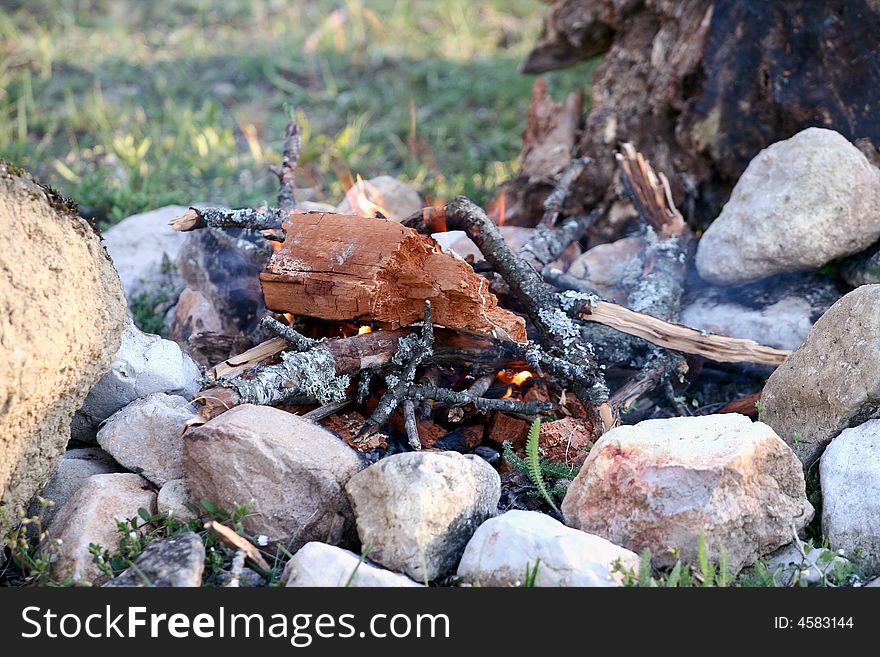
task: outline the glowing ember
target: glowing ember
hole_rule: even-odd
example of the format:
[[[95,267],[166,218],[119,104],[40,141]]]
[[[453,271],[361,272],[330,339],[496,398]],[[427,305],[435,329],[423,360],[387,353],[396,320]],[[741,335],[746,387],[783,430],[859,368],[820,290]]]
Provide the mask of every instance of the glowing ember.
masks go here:
[[[283,313],[283,316],[289,325],[292,326],[294,322],[294,317],[292,314],[288,313]]]
[[[353,211],[365,217],[389,217],[388,211],[381,205],[382,199],[381,195],[375,187],[368,182],[363,180],[360,174],[357,174],[355,184],[351,186],[346,194],[346,198]]]
[[[526,381],[534,376],[530,371],[526,370],[515,372],[508,370],[502,370],[496,375],[497,379],[504,383],[510,384],[505,393],[501,398],[506,399],[512,397],[514,392],[514,387],[519,387]]]
[[[372,328],[369,326],[364,325],[366,326],[363,326],[359,327],[358,332],[359,335],[362,334],[372,333]]]

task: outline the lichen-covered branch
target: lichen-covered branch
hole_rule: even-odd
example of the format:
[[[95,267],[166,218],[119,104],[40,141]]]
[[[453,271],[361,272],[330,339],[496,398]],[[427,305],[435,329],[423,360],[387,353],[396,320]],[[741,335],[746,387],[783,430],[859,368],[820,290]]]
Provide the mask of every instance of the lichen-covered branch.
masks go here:
[[[295,191],[296,169],[300,155],[302,143],[302,130],[298,121],[293,117],[287,127],[282,154],[282,161],[280,169],[275,171],[279,178],[280,187],[278,197],[279,207],[282,211],[289,212],[295,208]]]
[[[279,229],[284,219],[288,216],[289,212],[276,208],[263,208],[255,209],[249,208],[231,209],[212,207],[208,208],[191,208],[184,214],[170,221],[169,225],[176,231],[185,232],[203,228],[232,228],[256,230],[262,230]]]
[[[272,317],[267,315],[260,321],[260,328],[267,330],[283,339],[298,351],[305,351],[316,346],[320,341],[306,337],[291,327],[280,322]]]

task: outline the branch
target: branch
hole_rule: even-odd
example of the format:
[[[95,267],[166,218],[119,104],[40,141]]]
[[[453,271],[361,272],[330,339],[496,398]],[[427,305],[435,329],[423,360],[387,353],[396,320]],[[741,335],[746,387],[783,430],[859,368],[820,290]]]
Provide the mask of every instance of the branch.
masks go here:
[[[202,228],[234,228],[256,230],[267,230],[280,228],[283,220],[288,216],[288,212],[275,208],[265,208],[253,209],[249,208],[231,209],[213,207],[209,208],[191,208],[185,213],[169,222],[169,226],[179,232],[186,232]]]
[[[278,197],[279,206],[283,211],[290,212],[295,208],[295,190],[296,168],[300,155],[302,143],[302,130],[300,124],[294,117],[288,124],[283,148],[281,168],[275,173],[279,176],[280,187]]]

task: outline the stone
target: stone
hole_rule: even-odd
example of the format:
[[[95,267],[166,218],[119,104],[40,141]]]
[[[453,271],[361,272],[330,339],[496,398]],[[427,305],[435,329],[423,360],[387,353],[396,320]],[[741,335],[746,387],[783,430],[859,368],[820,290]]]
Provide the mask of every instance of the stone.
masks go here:
[[[157,509],[160,514],[169,515],[178,520],[184,522],[195,519],[197,516],[187,505],[192,502],[192,497],[184,479],[169,480],[162,486],[158,493],[157,502]]]
[[[471,255],[475,261],[485,260],[477,247],[464,231],[451,231],[447,233],[437,233],[432,235],[445,251],[453,251],[465,260]],[[535,229],[518,226],[500,226],[499,230],[507,246],[512,250],[516,252],[534,236]]]
[[[756,309],[734,303],[717,302],[706,299],[699,299],[683,308],[680,317],[681,323],[699,330],[730,337],[748,339],[772,347],[792,350],[797,348],[804,340],[812,327],[811,315],[812,307],[808,301],[794,297],[788,297],[771,305]]]
[[[761,420],[769,425],[789,444],[805,465],[810,465],[818,459],[828,442],[846,428],[880,416],[880,363],[880,285],[867,285],[858,288],[837,301],[815,324],[804,342],[770,376],[763,390]]]
[[[223,510],[232,510],[236,504],[251,504],[252,513],[242,521],[249,534],[265,535],[271,543],[283,542],[287,550],[294,551],[306,543],[315,540],[336,544],[354,544],[354,514],[342,487],[366,464],[360,454],[321,426],[303,418],[272,407],[245,404],[234,408],[185,434],[183,463],[186,483],[196,501],[208,500]]]
[[[872,574],[880,574],[880,420],[871,420],[856,427],[847,429],[832,440],[821,457],[819,469],[822,494],[822,532],[832,548],[844,550],[848,554],[852,554],[857,548]]]
[[[826,548],[813,547],[802,542],[798,539],[767,556],[764,560],[764,564],[772,575],[775,585],[781,587],[807,585],[818,585],[835,581],[836,569],[840,566],[849,566],[850,562],[844,557]]]
[[[629,550],[620,547],[600,537],[567,527],[548,515],[532,511],[513,510],[483,522],[468,543],[458,567],[457,574],[464,582],[493,587],[522,585],[527,573],[537,568],[534,584],[540,587],[560,587],[583,586],[604,587],[621,585],[623,574],[614,564],[618,564],[627,571],[639,569],[639,556]]]
[[[421,196],[409,185],[390,176],[383,175],[365,181],[365,194],[368,199],[383,209],[386,218],[397,221],[402,221],[412,214],[421,210],[424,206]],[[340,214],[351,214],[355,204],[354,200],[358,191],[357,184],[346,192],[346,198],[336,207],[336,212]]]
[[[98,427],[109,417],[132,402],[153,393],[163,393],[191,398],[201,387],[201,372],[197,364],[173,342],[139,330],[133,323],[129,323],[123,334],[122,343],[108,371],[92,388],[71,424],[72,437],[84,443],[96,443]]]
[[[156,494],[147,481],[138,475],[130,473],[94,475],[85,482],[68,502],[61,513],[57,514],[47,529],[50,539],[61,542],[48,548],[54,551],[54,559],[51,569],[54,579],[61,581],[69,578],[73,582],[96,582],[104,577],[93,560],[88,546],[94,543],[112,551],[116,549],[121,538],[117,526],[117,520],[126,520],[136,516],[141,507],[151,514],[156,512]]]
[[[71,417],[109,366],[119,345],[127,314],[122,286],[101,241],[100,234],[59,195],[41,186],[27,174],[0,161],[0,341],[0,468],[0,536],[52,476],[69,440]]]
[[[185,239],[185,233],[176,232],[168,225],[171,220],[185,213],[189,207],[171,205],[127,217],[104,232],[104,243],[122,282],[126,296],[130,304],[141,295],[154,296],[165,288],[165,292],[176,296],[182,287],[182,281],[172,266]]]
[[[614,428],[598,439],[566,494],[561,507],[567,525],[597,535],[637,553],[649,547],[658,566],[671,566],[677,560],[668,550],[676,547],[685,563],[696,563],[699,534],[703,533],[710,560],[719,563],[722,549],[726,551],[729,567],[735,571],[791,541],[793,530],[804,528],[814,513],[805,495],[805,484],[801,463],[770,427],[738,414],[725,414],[650,420]]]
[[[736,185],[721,213],[705,232],[699,242],[695,262],[701,278],[714,283],[740,284],[781,272],[806,271],[836,259],[862,251],[880,238],[880,170],[871,165],[861,152],[836,131],[819,128],[808,128],[761,151],[750,163]]]
[[[159,487],[170,480],[183,478],[182,455],[183,440],[182,435],[185,425],[195,414],[191,403],[184,397],[162,393],[154,393],[129,404],[107,419],[97,435],[98,444],[129,470],[137,473]]]
[[[567,273],[572,276],[580,279],[602,297],[626,305],[629,291],[643,276],[641,256],[645,248],[645,239],[640,236],[631,236],[619,239],[613,242],[598,245],[588,250],[573,262]]]
[[[286,587],[418,587],[422,585],[403,575],[380,568],[350,551],[323,543],[309,542],[294,554],[286,565],[281,578]]]
[[[79,448],[68,450],[62,455],[56,472],[39,494],[43,499],[50,500],[54,503],[42,511],[41,521],[44,526],[48,526],[53,518],[73,495],[85,482],[91,475],[121,472],[122,468],[115,462],[111,456],[101,449],[97,448]],[[29,517],[35,517],[40,511],[41,506],[35,498],[31,503],[28,512]]]
[[[205,548],[198,534],[190,531],[179,535],[150,543],[134,561],[134,565],[102,586],[106,587],[201,587],[205,558]]]
[[[188,339],[194,334],[209,332],[214,333],[222,333],[224,329],[223,321],[219,313],[203,293],[187,287],[181,293],[175,306],[168,331],[168,338],[176,342],[182,349],[187,350],[189,346]]]
[[[453,569],[477,527],[495,513],[500,497],[500,476],[488,463],[476,456],[449,452],[410,452],[392,455],[353,476],[345,487],[354,511],[361,544],[369,547],[370,559],[393,571],[402,572],[419,582],[434,580]]]

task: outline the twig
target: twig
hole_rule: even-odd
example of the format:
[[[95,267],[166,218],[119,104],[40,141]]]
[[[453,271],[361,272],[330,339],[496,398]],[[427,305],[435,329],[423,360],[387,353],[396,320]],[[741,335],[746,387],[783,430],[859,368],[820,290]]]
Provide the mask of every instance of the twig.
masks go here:
[[[203,228],[234,228],[256,230],[263,230],[278,229],[289,213],[277,208],[265,208],[253,209],[249,208],[231,209],[213,207],[209,208],[191,208],[184,214],[170,221],[169,225],[176,231],[185,232]]]
[[[415,412],[415,405],[412,399],[405,399],[403,402],[403,413],[405,424],[405,429],[407,434],[409,445],[415,450],[421,450],[422,447]]]
[[[348,397],[338,401],[330,402],[308,412],[302,415],[303,418],[309,419],[314,421],[318,421],[338,412],[342,411],[354,404],[354,398]]]
[[[553,226],[558,218],[560,212],[570,192],[570,188],[574,180],[578,178],[582,172],[584,168],[592,162],[590,157],[573,158],[562,172],[553,190],[544,201],[544,214],[540,224],[547,226]]]
[[[265,560],[259,550],[249,541],[230,528],[216,521],[209,521],[204,524],[204,528],[212,531],[226,544],[238,550],[244,551],[250,561],[265,573],[271,572],[271,568]]]
[[[303,335],[291,327],[280,322],[267,314],[260,322],[259,327],[268,331],[282,338],[288,343],[297,351],[306,351],[318,345],[322,341],[309,338]]]
[[[288,124],[284,143],[280,170],[273,170],[279,178],[280,185],[278,199],[280,210],[289,212],[295,208],[295,190],[296,168],[300,155],[302,143],[302,130],[298,121],[293,117]]]
[[[413,385],[407,391],[408,398],[418,401],[429,399],[459,405],[473,403],[479,411],[484,412],[495,410],[533,416],[553,409],[555,405],[550,402],[527,402],[511,399],[491,399],[473,396],[466,391],[459,392],[444,388],[426,385]]]

